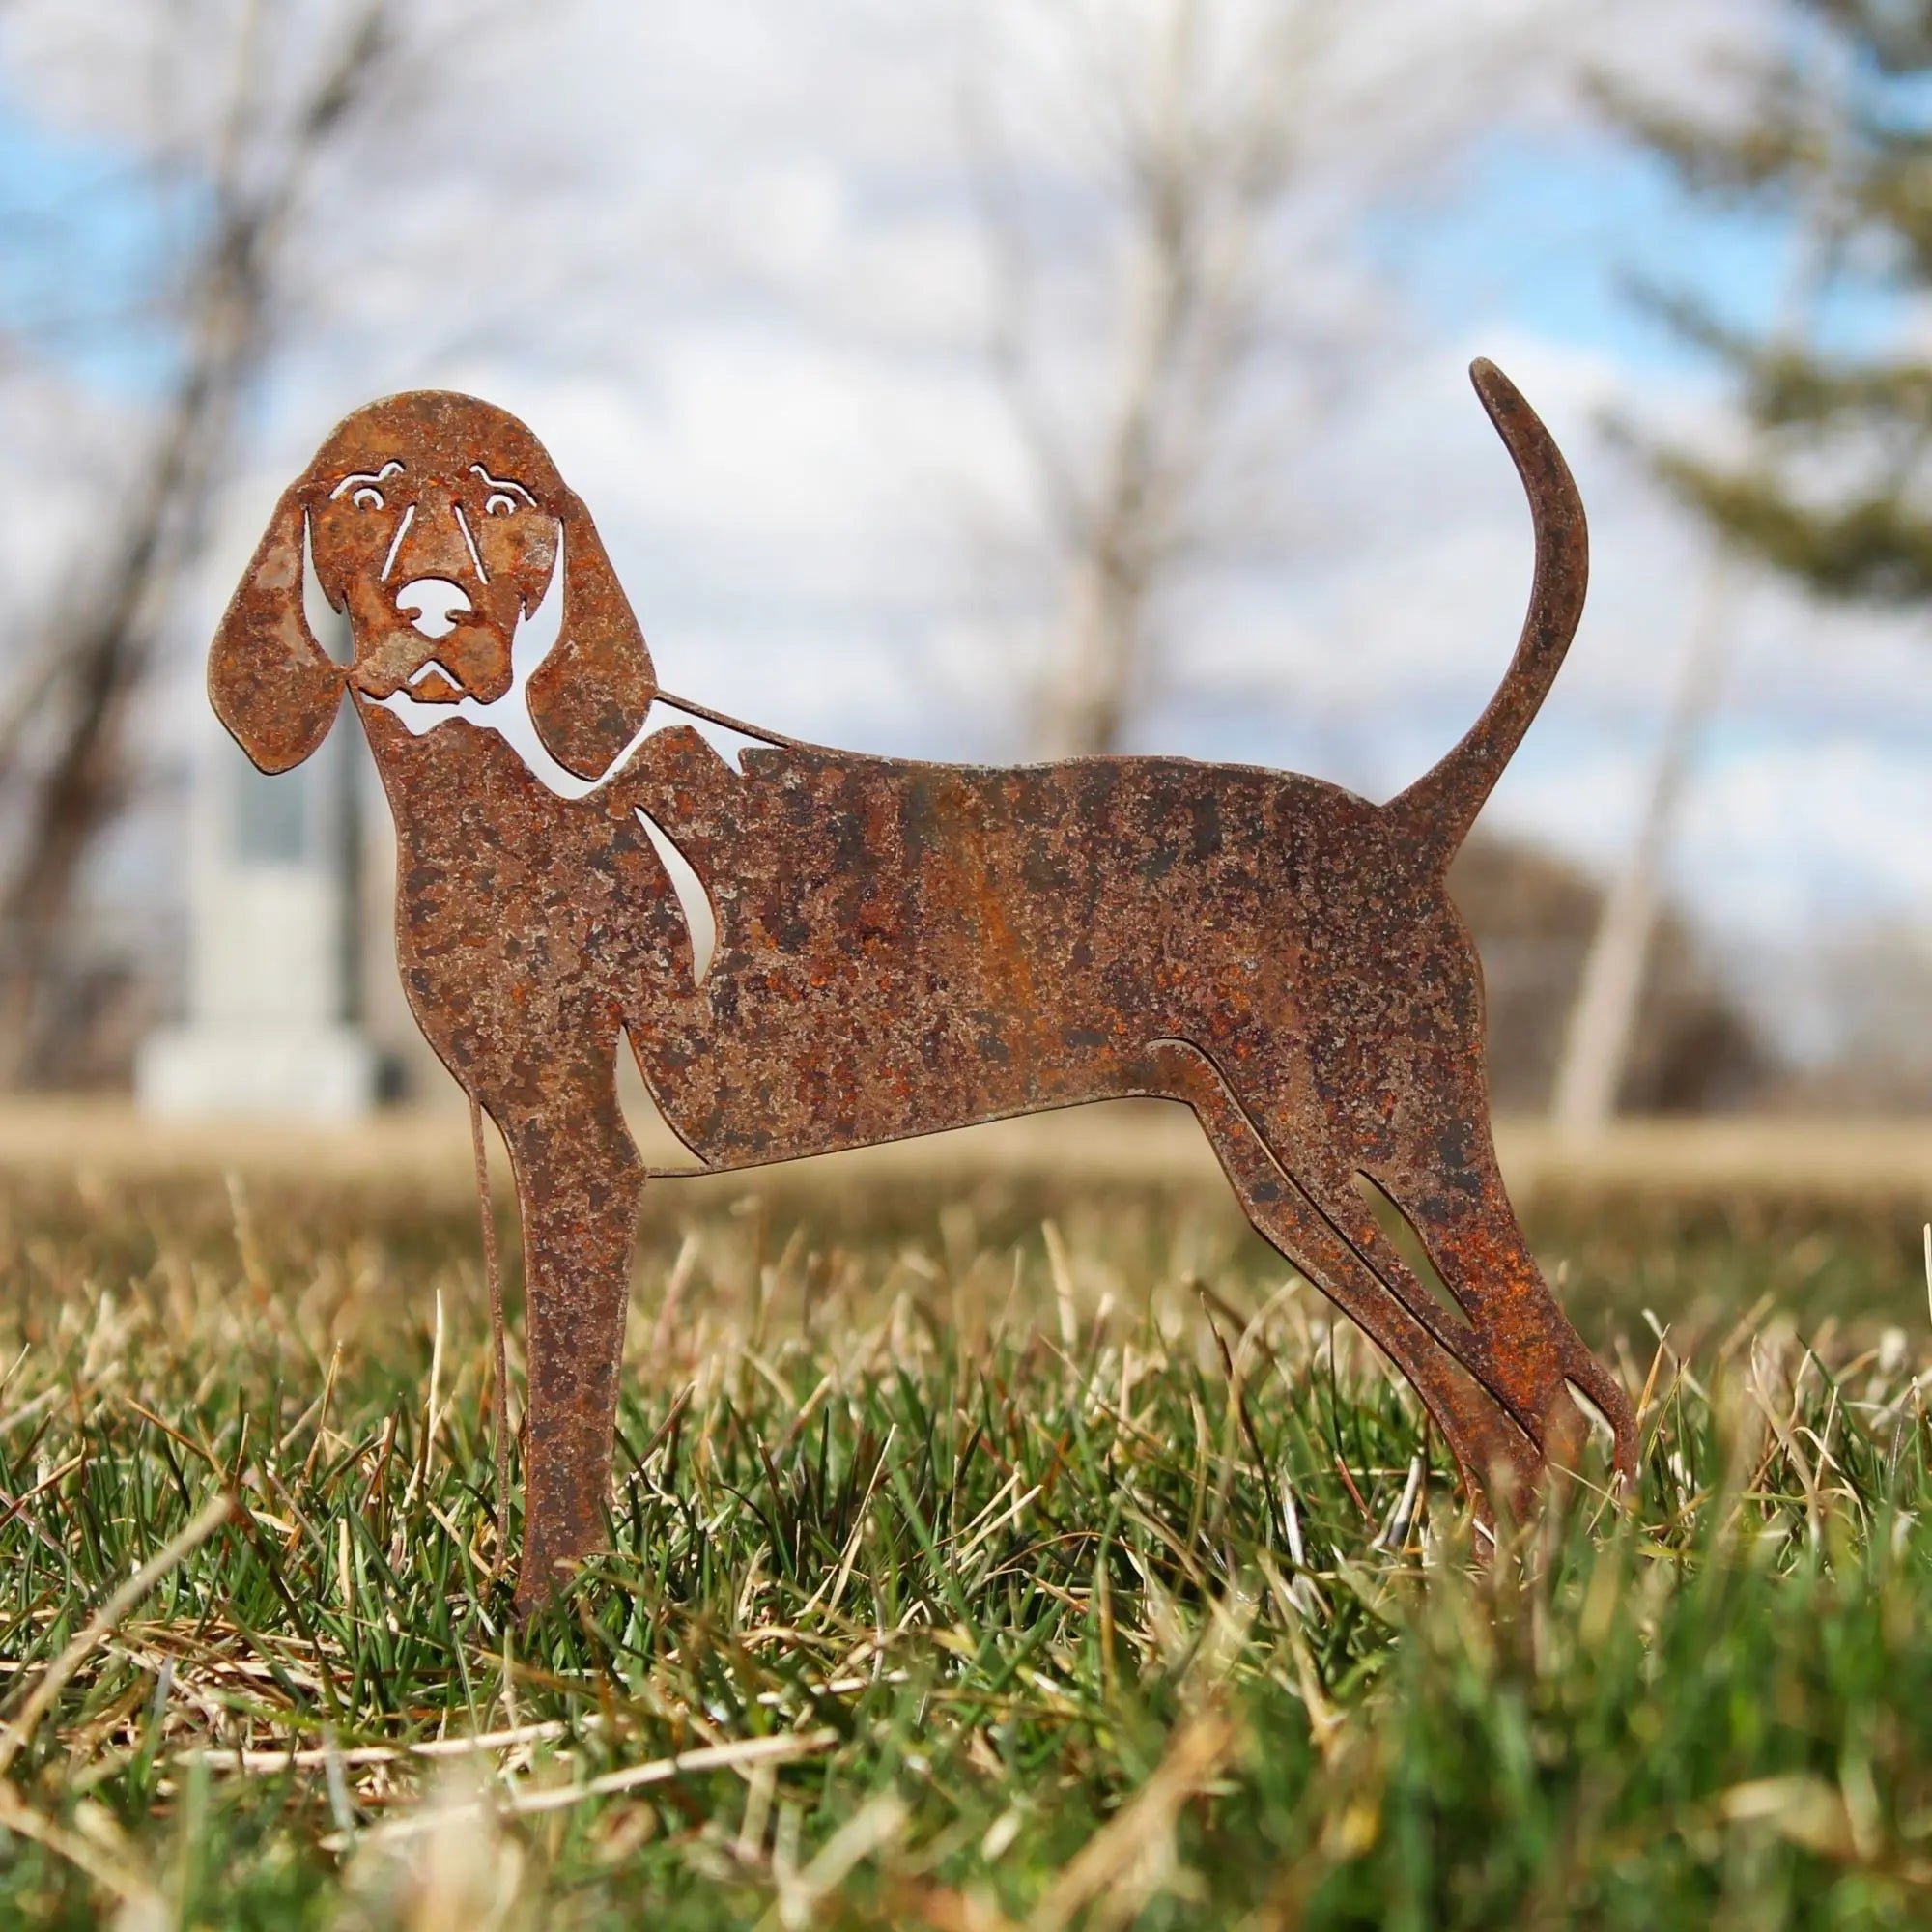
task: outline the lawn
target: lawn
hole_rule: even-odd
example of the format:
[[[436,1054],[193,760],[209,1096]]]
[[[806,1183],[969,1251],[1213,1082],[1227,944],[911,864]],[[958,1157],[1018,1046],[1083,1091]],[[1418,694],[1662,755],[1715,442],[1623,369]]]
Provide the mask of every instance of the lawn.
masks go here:
[[[0,1922],[40,1925],[694,1926],[1906,1926],[1932,1919],[1932,1451],[1917,1375],[1932,1358],[1917,1218],[1906,1208],[1543,1199],[1531,1228],[1577,1320],[1645,1399],[1641,1493],[1620,1514],[1588,1466],[1486,1563],[1440,1447],[1373,1352],[1205,1193],[956,1177],[947,1183],[653,1195],[640,1254],[610,1550],[545,1619],[515,1628],[498,1561],[490,1359],[473,1211],[390,1193],[13,1181],[0,1190]],[[127,1613],[89,1646],[75,1641],[117,1590]]]

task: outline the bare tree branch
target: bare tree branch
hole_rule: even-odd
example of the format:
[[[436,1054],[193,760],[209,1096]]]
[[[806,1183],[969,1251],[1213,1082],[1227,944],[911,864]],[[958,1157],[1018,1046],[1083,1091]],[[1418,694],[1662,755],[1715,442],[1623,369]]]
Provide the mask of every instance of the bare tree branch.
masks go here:
[[[69,583],[92,586],[51,633],[22,694],[39,701],[15,709],[57,720],[46,762],[29,775],[18,769],[27,720],[23,715],[0,750],[0,781],[25,781],[19,844],[0,896],[0,1084],[16,1085],[53,1072],[57,1045],[41,1023],[48,976],[57,971],[84,860],[128,800],[128,711],[150,665],[159,615],[203,532],[212,484],[239,399],[269,351],[275,265],[290,216],[316,158],[361,96],[390,44],[390,0],[363,0],[333,59],[325,65],[283,132],[270,143],[255,126],[267,51],[262,0],[250,0],[239,28],[215,160],[214,213],[187,282],[189,324],[183,367],[114,527],[84,565],[66,574]]]
[[[1222,451],[1229,392],[1258,335],[1255,251],[1270,213],[1294,179],[1291,66],[1325,29],[1327,6],[1310,0],[1251,43],[1243,87],[1229,96],[1209,70],[1209,43],[1228,18],[1225,0],[1168,0],[1151,16],[1103,12],[1072,23],[1096,28],[1082,49],[1091,98],[1079,119],[1095,129],[1122,240],[1101,301],[1126,318],[1118,370],[1085,437],[1066,427],[1050,405],[1036,251],[1006,185],[1013,165],[1001,151],[994,118],[975,98],[966,120],[992,272],[991,360],[1047,512],[1063,573],[1054,660],[1038,693],[1037,751],[1055,757],[1116,750],[1149,681],[1153,605],[1163,584],[1198,540],[1196,516],[1205,477]]]

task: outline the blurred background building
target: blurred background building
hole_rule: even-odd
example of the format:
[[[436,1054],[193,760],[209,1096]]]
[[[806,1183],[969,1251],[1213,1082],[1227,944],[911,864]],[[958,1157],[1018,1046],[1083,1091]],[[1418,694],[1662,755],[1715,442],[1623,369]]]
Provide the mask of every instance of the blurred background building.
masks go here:
[[[1921,1110],[1932,1092],[1932,655],[1923,636],[1932,542],[1919,498],[1932,365],[1922,365],[1932,200],[1922,182],[1932,9],[1803,0],[565,0],[547,10],[401,0],[0,0],[0,562],[13,611],[0,641],[0,1079],[14,1089],[131,1084],[161,1105],[354,1108],[381,1094],[443,1093],[402,1007],[389,955],[387,816],[352,731],[299,780],[256,781],[207,714],[199,668],[215,618],[279,490],[340,413],[376,394],[431,384],[479,390],[529,419],[596,515],[670,688],[796,733],[874,751],[975,758],[1144,748],[1293,767],[1384,797],[1424,769],[1472,720],[1508,660],[1528,583],[1521,494],[1462,375],[1484,353],[1515,376],[1569,451],[1594,520],[1594,600],[1569,668],[1456,875],[1489,969],[1499,1103],[1587,1128],[1612,1108]]]

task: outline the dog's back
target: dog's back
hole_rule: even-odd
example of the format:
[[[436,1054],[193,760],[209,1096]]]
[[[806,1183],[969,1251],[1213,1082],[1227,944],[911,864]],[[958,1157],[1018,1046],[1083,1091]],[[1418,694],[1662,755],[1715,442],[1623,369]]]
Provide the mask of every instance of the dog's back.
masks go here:
[[[792,749],[751,752],[734,772],[691,731],[657,733],[619,783],[640,810],[671,827],[713,899],[718,941],[697,1001],[664,1011],[642,986],[626,1027],[665,1119],[705,1162],[722,1165],[781,1159],[1086,1100],[1163,1090],[1149,1074],[1153,1042],[1179,1037],[1219,1055],[1293,1054],[1311,992],[1303,968],[1312,950],[1323,953],[1321,998],[1350,977],[1340,958],[1374,918],[1355,898],[1386,867],[1358,865],[1365,842],[1379,838],[1379,810],[1332,786],[1297,775],[1150,756],[1008,768],[915,764]]]

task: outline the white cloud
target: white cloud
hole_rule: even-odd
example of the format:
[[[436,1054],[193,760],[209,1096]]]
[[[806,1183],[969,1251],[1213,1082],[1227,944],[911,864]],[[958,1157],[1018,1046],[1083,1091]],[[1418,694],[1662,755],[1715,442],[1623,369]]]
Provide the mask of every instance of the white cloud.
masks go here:
[[[994,574],[983,539],[1023,537],[1038,521],[1006,414],[980,357],[987,295],[977,217],[960,172],[957,104],[975,8],[866,0],[683,0],[645,9],[615,1],[497,16],[474,34],[443,0],[410,16],[430,54],[386,102],[377,136],[327,171],[305,217],[298,327],[223,511],[182,656],[189,663],[275,489],[338,415],[369,395],[430,382],[478,388],[526,415],[599,516],[670,686],[789,728],[878,749],[985,753],[1011,704],[1029,578]],[[1297,762],[1379,795],[1407,782],[1463,730],[1503,672],[1527,594],[1530,533],[1519,485],[1465,382],[1468,355],[1491,354],[1515,377],[1570,451],[1593,518],[1596,585],[1572,663],[1493,805],[1492,820],[1607,865],[1620,848],[1673,683],[1703,565],[1700,544],[1600,429],[1612,405],[1687,420],[1709,403],[1515,324],[1464,340],[1430,339],[1347,246],[1362,173],[1415,183],[1481,121],[1573,119],[1570,57],[1734,34],[1747,11],[1726,1],[1620,11],[1618,28],[1518,0],[1390,8],[1378,45],[1350,44],[1351,107],[1303,130],[1333,162],[1271,241],[1315,347],[1370,346],[1338,376],[1304,344],[1259,368],[1242,413],[1266,460],[1266,516],[1173,600],[1161,710],[1143,734],[1178,752]],[[1819,923],[1932,907],[1932,653],[1909,623],[1817,610],[1761,588],[1740,600],[1736,670],[1675,866],[1686,893],[1735,955],[1807,946]],[[16,0],[7,48],[38,108],[107,134],[142,126],[141,49],[115,36],[146,11],[131,0]],[[1098,244],[1083,220],[1075,129],[1021,123],[1044,217],[1069,222],[1072,253]],[[1056,350],[1063,400],[1106,374],[1114,319],[1088,288]],[[1368,116],[1376,60],[1436,71],[1401,115]],[[55,550],[77,512],[51,484],[5,541]],[[57,449],[61,402],[49,382],[32,447]],[[1041,69],[1000,71],[1003,108],[1043,80]],[[193,679],[173,718],[200,729]]]

